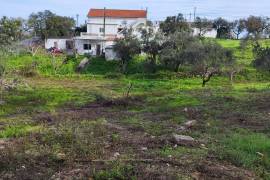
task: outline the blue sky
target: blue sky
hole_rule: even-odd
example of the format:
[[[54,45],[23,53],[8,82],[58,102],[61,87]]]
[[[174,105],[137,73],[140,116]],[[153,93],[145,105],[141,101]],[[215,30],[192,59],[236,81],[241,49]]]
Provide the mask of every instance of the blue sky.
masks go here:
[[[174,15],[180,12],[184,14],[189,18],[189,13],[193,12],[194,7],[197,7],[197,15],[203,17],[207,17],[212,19],[218,17],[224,17],[230,20],[251,15],[257,15],[270,16],[270,0],[0,0],[1,7],[0,16],[7,16],[27,18],[30,13],[40,11],[47,9],[52,11],[58,14],[67,16],[74,17],[78,14],[80,15],[80,22],[84,22],[87,13],[90,8],[103,8],[103,7],[119,9],[144,9],[148,8],[149,12],[149,18],[152,20],[161,20],[170,15]]]

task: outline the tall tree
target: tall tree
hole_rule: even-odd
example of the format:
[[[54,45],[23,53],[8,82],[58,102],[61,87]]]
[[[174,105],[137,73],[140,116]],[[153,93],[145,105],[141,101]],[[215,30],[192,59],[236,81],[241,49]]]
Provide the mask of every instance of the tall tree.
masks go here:
[[[159,55],[162,48],[163,38],[163,37],[162,33],[158,32],[156,32],[153,28],[151,24],[147,24],[149,25],[140,29],[141,37],[141,39],[142,51],[147,54],[147,59],[148,57],[150,67],[152,72],[154,72],[156,71],[156,67],[158,55]]]
[[[199,32],[198,36],[201,37],[205,35],[205,33],[213,28],[213,24],[212,21],[211,21],[206,18],[202,18],[198,17],[195,19],[195,23],[194,21],[193,26],[199,30]]]
[[[184,14],[179,14],[176,16],[171,16],[167,17],[165,21],[164,22],[160,24],[160,28],[165,35],[167,35],[175,33],[177,31],[191,31],[190,27],[188,23],[185,19],[183,15]]]
[[[20,19],[8,18],[4,16],[0,20],[0,49],[1,47],[1,46],[5,46],[11,42],[13,41],[17,41],[21,39],[22,37],[23,30],[22,26],[22,22]]]
[[[237,39],[239,39],[239,37],[244,30],[245,30],[246,26],[245,27],[246,22],[245,19],[238,19],[240,20],[236,20],[231,24],[232,28],[231,26],[232,31],[236,38]]]
[[[261,38],[264,32],[265,31],[269,30],[270,26],[269,20],[268,18],[264,18],[259,16],[250,16],[246,21],[245,25],[248,32],[248,35],[251,36],[256,39]]]
[[[222,18],[219,18],[215,20],[214,19],[213,26],[217,31],[217,38],[224,38],[226,39],[231,37],[230,32],[231,32],[231,28],[230,23],[226,20]]]
[[[52,11],[45,10],[44,12],[32,13],[29,18],[28,23],[29,27],[33,30],[34,35],[41,37],[42,39],[46,39],[49,37],[61,37],[74,35],[73,34],[75,24],[75,20],[74,19],[69,17],[59,16],[51,12]]]

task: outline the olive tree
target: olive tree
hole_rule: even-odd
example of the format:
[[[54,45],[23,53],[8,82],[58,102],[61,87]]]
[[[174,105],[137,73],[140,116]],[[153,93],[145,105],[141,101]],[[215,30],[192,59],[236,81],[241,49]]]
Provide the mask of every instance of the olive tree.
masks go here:
[[[270,26],[269,19],[268,17],[253,16],[249,16],[245,23],[245,25],[249,36],[250,36],[256,39],[257,39],[261,38],[264,33],[269,31]]]
[[[206,83],[210,81],[212,77],[222,71],[223,68],[226,67],[230,66],[236,61],[234,60],[232,51],[226,49],[217,44],[217,43],[209,41],[204,41],[206,42],[193,43],[192,45],[186,53],[187,61],[194,69],[198,72],[202,79],[202,86],[205,87]]]
[[[261,70],[265,70],[269,72],[270,72],[270,47],[261,47],[258,43],[257,47],[254,48],[257,50],[254,50],[255,55],[255,59],[253,63],[253,64],[256,68]]]
[[[190,46],[195,40],[196,42],[196,38],[194,38],[190,32],[177,32],[173,34],[172,34],[168,37],[167,38],[163,44],[163,48],[161,51],[160,59],[164,66],[175,71],[177,73],[181,65],[184,65],[186,61],[186,50],[187,52],[190,48]]]
[[[179,14],[176,16],[171,16],[167,17],[165,21],[160,24],[160,28],[163,33],[167,36],[176,32],[191,31],[190,25],[189,24],[184,17],[183,14]]]
[[[134,34],[132,29],[124,29],[123,32],[123,37],[116,40],[116,41],[114,45],[114,50],[117,54],[121,61],[121,68],[123,73],[127,73],[127,68],[129,63],[132,59],[134,55],[139,54],[141,51],[140,43],[136,36]]]
[[[227,39],[231,37],[230,33],[231,31],[231,27],[230,23],[226,20],[222,18],[217,18],[215,21],[214,19],[213,26],[217,31],[217,38],[222,38]]]
[[[241,34],[242,33],[243,33],[246,27],[245,25],[246,23],[245,19],[238,19],[240,20],[236,20],[232,23],[231,24],[232,28],[231,26],[232,31],[236,38],[237,39],[239,39],[239,37]]]

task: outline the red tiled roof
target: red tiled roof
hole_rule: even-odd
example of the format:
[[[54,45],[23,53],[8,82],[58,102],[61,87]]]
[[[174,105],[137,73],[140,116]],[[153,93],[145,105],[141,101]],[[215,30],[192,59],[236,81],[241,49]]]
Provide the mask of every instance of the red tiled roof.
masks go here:
[[[121,18],[146,18],[147,16],[147,11],[145,10],[122,10],[106,9],[105,11],[105,15],[106,17]],[[89,14],[88,12],[88,17],[104,17],[104,9],[90,9]]]

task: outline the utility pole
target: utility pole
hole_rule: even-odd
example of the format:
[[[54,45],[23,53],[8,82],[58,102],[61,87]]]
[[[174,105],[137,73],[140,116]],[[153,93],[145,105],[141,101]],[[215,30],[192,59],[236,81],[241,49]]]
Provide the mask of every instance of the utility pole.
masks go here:
[[[194,7],[194,21],[195,23],[196,15],[197,7]]]
[[[104,37],[102,45],[103,45],[102,50],[102,54],[106,53],[105,52],[105,48],[106,38],[106,7],[104,7],[104,13],[103,28],[103,37]]]
[[[106,8],[104,6],[104,16],[103,29],[103,35],[105,39],[105,35],[107,35],[105,33],[106,29],[105,31],[106,25]]]
[[[79,27],[79,14],[76,14],[76,26]]]

